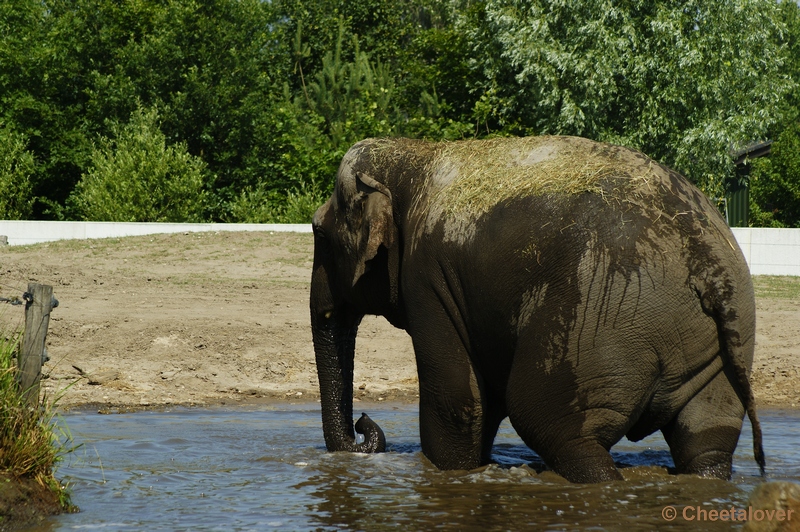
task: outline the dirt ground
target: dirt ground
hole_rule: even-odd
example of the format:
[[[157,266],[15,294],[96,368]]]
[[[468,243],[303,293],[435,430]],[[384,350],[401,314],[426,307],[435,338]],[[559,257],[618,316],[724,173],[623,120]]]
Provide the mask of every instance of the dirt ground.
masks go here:
[[[33,479],[16,479],[0,472],[0,532],[12,531],[34,526],[48,516],[61,514],[66,512],[75,511],[74,507],[65,508],[59,503],[58,494]]]
[[[52,312],[47,342],[50,359],[44,368],[43,388],[65,408],[92,407],[104,412],[175,405],[218,405],[280,400],[318,400],[318,389],[309,321],[308,296],[313,243],[311,234],[257,232],[253,233],[191,233],[97,240],[69,241],[0,249],[0,297],[21,296],[30,281],[52,285],[60,305]],[[757,291],[757,340],[753,379],[758,404],[795,407],[800,401],[800,347],[800,301],[773,290],[761,289]],[[357,344],[355,375],[356,400],[417,400],[417,378],[410,338],[380,318],[366,317],[360,329]],[[23,306],[4,305],[1,309],[6,332],[22,326]]]

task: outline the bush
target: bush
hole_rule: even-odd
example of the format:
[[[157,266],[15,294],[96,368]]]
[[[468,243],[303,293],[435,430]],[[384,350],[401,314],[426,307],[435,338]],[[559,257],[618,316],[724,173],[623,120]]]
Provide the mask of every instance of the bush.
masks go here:
[[[35,163],[33,155],[26,148],[27,140],[24,135],[17,133],[13,129],[0,125],[0,219],[26,219],[32,214],[33,199],[31,177],[35,169]]]
[[[96,221],[165,222],[202,222],[206,206],[205,167],[203,161],[187,152],[185,144],[167,146],[165,136],[159,128],[157,111],[139,109],[132,114],[129,123],[123,126],[112,125],[113,139],[103,138],[92,153],[90,170],[82,176],[71,198],[72,207],[79,218]]]
[[[51,402],[43,398],[36,409],[28,406],[27,399],[19,388],[17,377],[16,356],[19,336],[10,338],[0,335],[0,479],[32,479],[52,491],[61,508],[66,510],[70,509],[69,495],[54,476],[54,468],[64,455],[74,449],[65,447],[71,440],[65,428],[55,425],[55,409],[57,398]],[[5,521],[0,519],[0,529]]]
[[[773,145],[770,157],[754,160],[750,178],[750,222],[752,226],[775,227],[800,227],[800,120],[783,131]]]
[[[232,219],[242,223],[310,223],[315,211],[326,199],[320,191],[303,187],[292,191],[285,195],[275,192],[269,192],[262,189],[248,189],[242,192],[240,196],[228,206]]]

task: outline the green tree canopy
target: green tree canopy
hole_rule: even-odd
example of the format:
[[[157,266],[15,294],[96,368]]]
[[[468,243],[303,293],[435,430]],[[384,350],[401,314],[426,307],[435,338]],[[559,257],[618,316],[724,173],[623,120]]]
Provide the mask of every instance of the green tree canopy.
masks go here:
[[[783,130],[772,146],[770,157],[761,158],[754,161],[750,176],[750,188],[751,216],[755,225],[770,227],[800,227],[800,120]]]
[[[779,3],[778,17],[787,27],[780,40],[786,48],[787,62],[783,70],[794,82],[793,89],[785,100],[786,108],[785,120],[777,124],[773,130],[779,134],[784,127],[791,127],[800,116],[800,3],[786,0]]]
[[[74,217],[87,189],[77,184],[100,169],[99,153],[114,154],[121,129],[141,107],[158,113],[158,126],[149,129],[152,139],[163,134],[165,147],[204,162],[204,219],[229,221],[308,220],[314,206],[329,192],[339,160],[352,143],[366,136],[403,136],[435,139],[552,133],[580,135],[635,147],[686,174],[713,197],[721,197],[732,163],[731,152],[755,140],[775,138],[800,115],[800,10],[794,2],[773,0],[686,0],[679,2],[632,0],[272,0],[6,0],[0,3],[0,122],[23,143],[33,165],[19,190],[29,190],[33,208],[18,215],[42,218]]]
[[[31,177],[35,169],[35,164],[33,154],[27,150],[27,140],[25,136],[11,129],[0,124],[0,219],[25,219],[31,214],[33,201]]]
[[[122,126],[111,124],[113,138],[100,140],[99,146],[93,150],[91,158],[92,164],[88,172],[82,176],[71,199],[76,213],[81,219],[101,221],[182,222],[203,222],[206,209],[204,179],[205,162],[186,152],[185,144],[167,145],[165,136],[159,129],[157,110],[139,110],[132,113],[130,122]]]
[[[693,0],[682,2],[589,0],[566,2],[555,0],[487,0],[458,21],[473,45],[472,66],[486,75],[479,89],[486,109],[485,119],[497,127],[510,132],[572,134],[633,146],[686,174],[712,196],[722,196],[722,182],[732,171],[731,149],[762,137],[780,117],[781,102],[793,85],[782,70],[787,59],[779,37],[785,29],[778,16],[778,4],[771,0]]]

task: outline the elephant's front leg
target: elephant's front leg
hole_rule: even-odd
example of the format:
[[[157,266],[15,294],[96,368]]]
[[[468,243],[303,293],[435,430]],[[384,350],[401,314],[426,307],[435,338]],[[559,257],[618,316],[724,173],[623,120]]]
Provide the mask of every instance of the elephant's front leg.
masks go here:
[[[428,312],[424,324],[414,328],[412,336],[417,361],[420,385],[420,434],[422,450],[428,459],[440,469],[472,469],[489,463],[493,439],[504,416],[488,405],[482,390],[483,384],[480,377],[474,370],[466,349],[454,327],[446,315],[435,316]]]

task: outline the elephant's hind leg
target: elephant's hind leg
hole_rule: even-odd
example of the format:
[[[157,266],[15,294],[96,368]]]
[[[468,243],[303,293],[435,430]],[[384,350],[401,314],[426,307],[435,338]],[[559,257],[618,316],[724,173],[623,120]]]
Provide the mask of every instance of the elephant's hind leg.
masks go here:
[[[573,435],[571,439],[567,439],[562,436],[557,441],[553,442],[543,454],[542,459],[556,472],[571,482],[580,483],[593,483],[623,479],[605,445],[592,436],[579,436]],[[580,418],[585,418],[585,413],[577,414]],[[567,418],[564,423],[571,423]]]
[[[610,447],[623,436],[629,425],[624,415],[605,408],[577,410],[573,402],[568,400],[571,394],[560,394],[564,401],[559,401],[559,394],[552,393],[548,400],[532,403],[532,407],[528,407],[522,402],[513,402],[510,411],[510,419],[516,431],[529,447],[536,451],[549,467],[572,483],[592,483],[623,479],[609,452]]]
[[[731,372],[726,369],[715,376],[698,394],[694,396],[662,431],[671,451],[677,472],[719,478],[727,480],[731,478],[732,458],[739,438],[745,409],[734,387],[731,383],[735,381]]]

